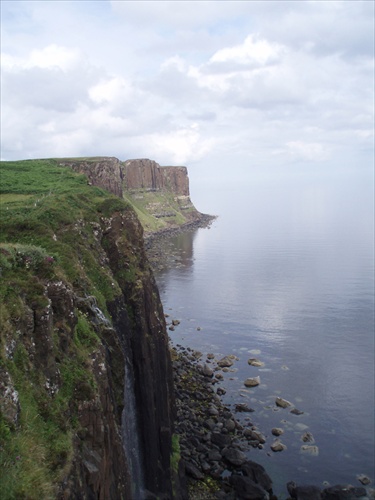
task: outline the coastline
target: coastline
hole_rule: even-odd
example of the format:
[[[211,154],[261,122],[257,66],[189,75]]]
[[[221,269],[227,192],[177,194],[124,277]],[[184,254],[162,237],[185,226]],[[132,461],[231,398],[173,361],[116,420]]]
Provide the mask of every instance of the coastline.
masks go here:
[[[251,409],[235,405],[242,412],[248,412],[249,417],[240,423],[236,418],[237,409],[233,412],[223,402],[221,397],[226,391],[220,387],[221,375],[219,361],[213,355],[201,353],[190,348],[178,345],[174,347],[170,338],[175,384],[175,397],[177,409],[176,433],[179,437],[182,475],[187,478],[188,494],[185,500],[213,499],[270,499],[284,498],[301,500],[314,499],[336,500],[362,498],[375,498],[374,491],[361,486],[355,487],[348,484],[331,486],[322,489],[314,485],[297,485],[291,481],[285,484],[285,493],[272,491],[272,480],[262,466],[245,458],[244,453],[252,448],[262,448],[262,434],[251,422]],[[146,237],[146,249],[153,269],[161,269],[166,266],[168,258],[162,248],[163,241],[171,237],[201,227],[207,227],[216,217],[207,215],[205,221],[197,221],[151,234]],[[167,324],[172,331],[175,325],[173,320]]]

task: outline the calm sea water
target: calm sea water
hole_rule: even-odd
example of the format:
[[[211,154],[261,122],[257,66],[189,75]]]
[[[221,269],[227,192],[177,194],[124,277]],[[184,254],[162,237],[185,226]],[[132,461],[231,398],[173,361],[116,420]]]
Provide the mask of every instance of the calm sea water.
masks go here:
[[[263,450],[251,449],[248,457],[264,465],[274,481],[277,495],[286,496],[285,483],[290,480],[303,484],[349,483],[360,486],[357,475],[365,474],[374,481],[374,252],[373,181],[370,173],[328,173],[322,174],[284,175],[250,178],[242,185],[217,185],[198,194],[194,200],[199,209],[199,199],[204,200],[206,211],[220,215],[210,228],[182,234],[166,242],[167,250],[175,252],[175,263],[156,275],[165,311],[182,322],[170,335],[172,342],[217,355],[235,354],[239,359],[233,366],[235,370],[226,374],[223,386],[228,390],[223,400],[230,405],[246,402],[256,411],[250,415],[237,414],[238,418],[250,418],[268,438]],[[315,456],[301,452],[301,436],[306,430],[312,434],[319,453]],[[269,450],[274,438],[271,433],[272,427],[282,427],[286,432],[280,437],[287,449],[277,454]],[[292,415],[288,409],[277,409],[274,402],[277,395],[289,400],[304,413],[300,416]],[[243,384],[245,378],[258,375],[261,380],[260,386],[249,390]],[[265,363],[263,368],[248,366],[249,357],[256,357]]]

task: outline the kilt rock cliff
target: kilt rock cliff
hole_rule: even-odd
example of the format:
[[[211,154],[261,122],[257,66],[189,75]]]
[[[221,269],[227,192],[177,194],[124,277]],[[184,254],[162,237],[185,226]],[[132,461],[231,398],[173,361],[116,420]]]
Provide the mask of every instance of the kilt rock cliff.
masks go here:
[[[178,471],[179,453],[174,433],[175,410],[172,367],[164,316],[157,287],[144,250],[144,233],[189,224],[203,218],[190,201],[186,167],[163,168],[151,160],[132,160],[121,162],[115,158],[86,158],[1,162],[0,301],[1,305],[0,366],[0,469],[1,498],[6,499],[109,499],[180,498]]]

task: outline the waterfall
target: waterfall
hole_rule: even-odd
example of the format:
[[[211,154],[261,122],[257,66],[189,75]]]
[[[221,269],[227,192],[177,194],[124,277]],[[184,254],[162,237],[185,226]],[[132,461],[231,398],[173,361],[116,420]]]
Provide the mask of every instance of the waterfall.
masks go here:
[[[122,416],[122,422],[124,449],[128,461],[132,485],[133,500],[143,500],[144,496],[144,488],[143,465],[142,454],[141,449],[136,406],[134,388],[134,380],[132,368],[128,360],[126,360],[125,367],[124,409]]]

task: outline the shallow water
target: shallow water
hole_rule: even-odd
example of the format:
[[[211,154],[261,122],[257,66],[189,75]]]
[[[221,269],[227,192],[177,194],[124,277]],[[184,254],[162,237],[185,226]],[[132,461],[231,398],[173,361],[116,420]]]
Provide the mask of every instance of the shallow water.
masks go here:
[[[238,418],[250,418],[268,438],[263,450],[251,450],[249,457],[263,464],[274,480],[276,493],[286,495],[285,483],[292,479],[298,484],[348,483],[359,485],[357,474],[366,474],[374,481],[374,306],[373,191],[371,175],[347,172],[339,174],[264,177],[251,180],[240,188],[232,186],[205,195],[213,205],[210,211],[220,215],[210,228],[182,234],[166,242],[166,251],[174,253],[173,263],[156,275],[166,313],[182,322],[170,335],[172,342],[217,355],[236,354],[239,359],[221,384],[228,390],[223,399],[229,405],[246,401],[256,412],[249,414],[237,414]],[[281,427],[286,431],[280,438],[288,448],[279,454],[269,450],[274,438],[271,433],[272,427]],[[312,433],[318,452],[317,456],[301,452],[301,436],[307,430]],[[275,396],[280,396],[292,402],[304,414],[297,416],[275,406]],[[260,386],[247,390],[243,383],[245,378],[258,375],[262,378]],[[261,368],[248,366],[249,357],[257,357],[266,364]]]

